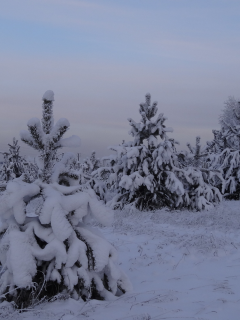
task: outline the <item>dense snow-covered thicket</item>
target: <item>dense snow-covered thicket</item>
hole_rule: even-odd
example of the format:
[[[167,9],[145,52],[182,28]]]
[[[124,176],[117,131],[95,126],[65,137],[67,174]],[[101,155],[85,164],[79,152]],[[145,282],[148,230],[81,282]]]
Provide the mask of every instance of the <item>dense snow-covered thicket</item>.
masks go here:
[[[91,217],[103,224],[108,224],[112,222],[112,211],[99,202],[93,190],[89,188],[84,189],[79,184],[79,178],[78,171],[74,168],[75,156],[71,154],[66,154],[60,159],[56,151],[63,146],[70,145],[79,145],[80,141],[78,137],[63,139],[63,135],[69,127],[68,119],[60,119],[55,125],[52,114],[53,92],[48,90],[43,97],[43,118],[41,122],[35,117],[28,122],[28,131],[21,132],[21,139],[30,146],[39,151],[40,155],[38,179],[30,183],[25,181],[23,175],[10,181],[7,185],[6,190],[1,197],[0,214],[1,223],[0,260],[2,267],[0,281],[0,299],[14,302],[19,309],[34,304],[42,299],[52,297],[60,293],[77,299],[81,298],[85,300],[92,298],[103,299],[123,293],[131,288],[129,281],[118,265],[116,249],[102,237],[98,231],[88,226],[87,222]]]
[[[153,117],[157,114],[157,102],[151,103],[151,96],[147,93],[145,103],[140,104],[139,112],[141,116],[141,122],[137,123],[133,120],[129,118],[129,122],[132,128],[129,133],[134,137],[134,141],[124,142],[120,146],[110,147],[116,152],[116,156],[109,158],[108,166],[104,166],[92,173],[99,178],[107,175],[107,180],[106,184],[119,193],[108,204],[113,208],[123,208],[124,205],[130,204],[142,210],[149,209],[151,210],[165,206],[173,208],[180,207],[186,207],[199,210],[211,207],[213,202],[217,202],[221,200],[221,194],[217,188],[206,181],[203,176],[201,171],[189,162],[187,167],[180,165],[175,145],[177,142],[166,135],[174,130],[165,126],[166,117],[161,112],[154,121]]]

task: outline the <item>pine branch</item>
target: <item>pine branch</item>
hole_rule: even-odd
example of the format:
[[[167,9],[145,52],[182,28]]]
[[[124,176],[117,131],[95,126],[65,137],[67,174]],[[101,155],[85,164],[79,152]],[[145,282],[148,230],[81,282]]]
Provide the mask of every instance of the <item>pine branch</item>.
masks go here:
[[[40,135],[38,131],[38,127],[35,125],[28,125],[28,129],[34,141],[34,143],[29,142],[31,141],[27,141],[21,140],[31,146],[35,149],[38,150],[42,150],[44,149],[44,145]]]

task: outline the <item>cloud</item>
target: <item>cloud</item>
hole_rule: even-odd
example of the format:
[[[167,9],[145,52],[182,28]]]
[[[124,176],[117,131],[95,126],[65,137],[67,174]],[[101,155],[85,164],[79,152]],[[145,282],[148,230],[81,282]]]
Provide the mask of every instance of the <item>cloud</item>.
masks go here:
[[[41,97],[46,90],[51,89],[55,92],[54,114],[56,120],[61,117],[67,117],[72,125],[68,135],[77,134],[82,140],[82,152],[86,155],[94,149],[103,155],[109,146],[131,138],[128,134],[129,127],[127,118],[131,117],[139,122],[138,105],[144,100],[145,92],[150,92],[154,100],[159,100],[159,112],[163,112],[169,119],[166,124],[175,129],[173,136],[178,138],[184,147],[187,140],[195,140],[195,135],[203,135],[202,141],[212,139],[211,128],[218,128],[218,116],[228,95],[237,95],[240,76],[238,71],[240,62],[239,57],[240,50],[237,33],[239,23],[233,7],[227,6],[225,1],[213,1],[215,5],[206,0],[193,5],[191,1],[163,1],[156,2],[136,1],[122,1],[116,2],[100,1],[47,0],[23,0],[4,1],[0,13],[4,28],[1,40],[5,45],[1,48],[0,62],[1,74],[0,84],[2,88],[0,99],[0,106],[3,113],[0,119],[0,148],[6,145],[21,129],[25,129],[27,120],[32,117],[41,118]]]
[[[138,61],[142,63],[158,63],[162,60],[173,60],[184,63],[213,64],[223,63],[227,65],[239,64],[240,47],[237,32],[239,25],[239,18],[236,14],[236,5],[226,6],[224,1],[218,1],[218,6],[207,1],[192,5],[190,1],[183,1],[180,6],[178,1],[170,1],[176,5],[169,5],[169,1],[163,1],[159,4],[154,3],[144,5],[144,1],[121,2],[62,0],[35,0],[33,5],[32,0],[22,0],[20,5],[18,0],[11,0],[5,2],[0,11],[2,18],[11,20],[11,28],[18,29],[18,21],[29,22],[24,30],[25,34],[20,35],[21,39],[18,50],[25,50],[26,55],[29,50],[35,54],[39,53],[43,56],[56,55],[69,57],[78,55],[85,56],[91,55],[105,57],[109,59]],[[28,35],[27,29],[30,24],[35,31]]]

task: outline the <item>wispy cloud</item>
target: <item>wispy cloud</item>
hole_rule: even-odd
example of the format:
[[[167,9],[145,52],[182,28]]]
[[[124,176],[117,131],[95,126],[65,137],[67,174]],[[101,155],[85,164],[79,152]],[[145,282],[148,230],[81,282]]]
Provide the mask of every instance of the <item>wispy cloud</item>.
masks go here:
[[[159,110],[169,118],[166,125],[174,127],[176,135],[184,147],[187,140],[195,139],[195,135],[201,135],[207,140],[212,139],[211,129],[218,126],[218,115],[228,95],[237,95],[239,88],[240,47],[237,32],[240,26],[239,12],[240,4],[231,0],[232,7],[225,0],[193,2],[189,0],[168,0],[148,2],[139,0],[112,2],[106,1],[48,0],[11,0],[2,2],[0,12],[2,28],[0,34],[2,43],[0,59],[1,79],[0,105],[2,112],[0,120],[0,148],[19,131],[26,127],[27,120],[34,116],[41,118],[41,96],[46,89],[53,89],[56,95],[54,110],[55,118],[68,117],[72,126],[70,134],[79,134],[83,142],[83,151],[85,155],[93,149],[104,154],[108,145],[119,143],[124,139],[131,139],[127,133],[129,129],[127,118],[131,117],[138,121],[138,105],[144,98],[145,92],[150,91],[154,100],[159,100]]]

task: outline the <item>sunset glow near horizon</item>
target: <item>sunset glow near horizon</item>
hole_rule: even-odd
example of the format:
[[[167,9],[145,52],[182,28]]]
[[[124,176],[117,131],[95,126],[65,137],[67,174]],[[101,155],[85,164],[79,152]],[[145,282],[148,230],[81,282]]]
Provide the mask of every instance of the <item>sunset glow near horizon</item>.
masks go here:
[[[144,97],[147,92],[151,93],[152,101],[158,101],[158,112],[162,112],[168,118],[166,125],[173,128],[174,132],[168,135],[180,141],[180,149],[186,149],[186,142],[194,143],[196,136],[201,136],[202,145],[213,138],[212,129],[219,129],[218,118],[229,95],[240,99],[240,43],[239,39],[240,21],[240,2],[231,0],[196,1],[188,0],[149,0],[96,1],[60,0],[10,0],[0,2],[0,31],[1,49],[0,54],[1,84],[0,105],[1,109],[0,126],[0,151],[7,151],[13,137],[19,138],[19,131],[27,129],[27,121],[33,117],[42,118],[41,100],[43,93],[50,88],[55,93],[54,114],[55,120],[64,117],[69,120],[71,128],[66,136],[79,135],[82,142],[81,148],[74,151],[88,157],[93,149],[99,157],[109,154],[108,146],[115,145],[133,139],[127,134],[130,128],[127,119],[132,118],[137,122],[141,119],[138,111],[140,102],[144,102]],[[31,149],[21,143],[21,154],[34,154]]]

